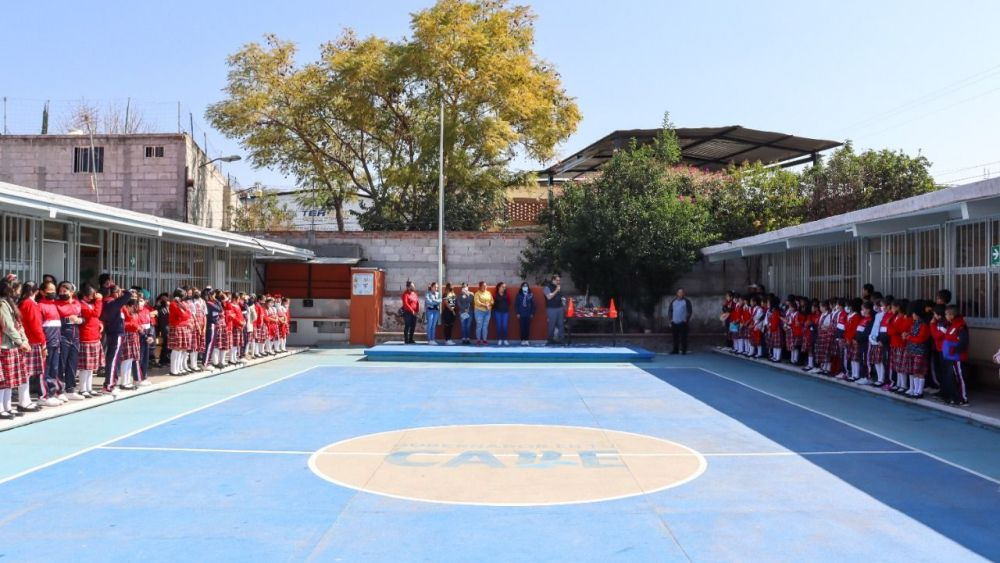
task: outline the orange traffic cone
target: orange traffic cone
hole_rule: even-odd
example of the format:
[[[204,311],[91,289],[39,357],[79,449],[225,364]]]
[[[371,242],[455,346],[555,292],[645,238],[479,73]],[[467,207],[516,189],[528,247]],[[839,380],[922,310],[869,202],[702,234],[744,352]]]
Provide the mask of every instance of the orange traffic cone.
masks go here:
[[[618,318],[618,314],[613,297],[610,301],[610,305],[608,313],[608,317],[612,319]]]
[[[570,297],[567,309],[565,314],[567,318],[570,318],[575,316],[575,312],[574,303],[572,299]]]

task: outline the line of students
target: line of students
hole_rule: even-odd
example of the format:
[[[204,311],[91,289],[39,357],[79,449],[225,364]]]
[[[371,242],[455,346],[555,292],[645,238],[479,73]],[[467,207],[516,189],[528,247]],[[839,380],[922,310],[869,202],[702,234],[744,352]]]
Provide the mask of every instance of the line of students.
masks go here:
[[[782,362],[786,353],[789,361],[807,371],[851,381],[859,385],[872,385],[917,399],[925,397],[925,385],[929,379],[931,388],[941,389],[936,397],[949,404],[962,406],[969,405],[965,377],[969,346],[969,330],[956,305],[948,305],[952,294],[947,290],[938,291],[935,301],[910,301],[881,295],[866,283],[864,298],[819,300],[790,295],[784,302],[772,294],[726,294],[721,317],[726,327],[727,345],[734,354]]]
[[[41,285],[17,280],[11,273],[0,281],[0,419],[9,420],[40,409],[108,394],[116,398],[121,390],[133,390],[150,384],[148,376],[158,334],[161,338],[160,364],[169,355],[170,375],[181,375],[203,369],[208,362],[218,369],[229,363],[242,363],[243,359],[285,352],[289,321],[288,299],[268,296],[259,297],[214,290],[176,289],[171,301],[162,293],[156,307],[147,302],[149,293],[141,288],[124,289],[116,286],[107,273],[101,276],[99,290],[85,283],[79,290],[70,282],[57,283],[48,275]],[[94,375],[104,372],[104,386],[94,387]],[[32,400],[32,393],[37,394],[38,402]],[[16,393],[17,405],[12,404]]]

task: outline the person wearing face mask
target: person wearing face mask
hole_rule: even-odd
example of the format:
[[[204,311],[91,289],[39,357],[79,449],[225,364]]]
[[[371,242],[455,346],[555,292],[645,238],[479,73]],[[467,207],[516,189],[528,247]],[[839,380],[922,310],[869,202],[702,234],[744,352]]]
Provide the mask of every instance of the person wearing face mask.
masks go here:
[[[509,346],[508,334],[509,330],[510,298],[507,292],[506,284],[500,281],[495,288],[496,295],[493,313],[496,325],[496,333],[499,346]]]
[[[185,375],[188,371],[187,367],[188,361],[187,356],[194,340],[192,332],[190,310],[185,305],[186,292],[181,287],[174,290],[173,297],[169,305],[168,321],[169,325],[168,347],[171,351],[169,374],[175,376]]]
[[[225,321],[229,334],[228,342],[229,346],[228,350],[223,350],[224,356],[224,360],[228,360],[229,364],[237,364],[241,363],[239,352],[242,346],[243,324],[243,314],[238,302],[238,295],[223,294],[223,306]]]
[[[220,327],[219,325],[220,317],[222,318],[223,328],[225,327],[221,304],[217,300],[215,294],[207,290],[204,294],[204,300],[206,312],[205,325],[205,332],[204,365],[221,368],[218,336]]]
[[[80,337],[79,328],[83,321],[80,304],[75,297],[76,288],[71,282],[63,281],[58,286],[57,307],[61,320],[60,359],[61,363],[59,373],[65,395],[71,401],[84,400],[83,396],[77,392],[76,370],[79,356]]]
[[[470,344],[473,308],[474,303],[473,296],[466,282],[461,285],[461,291],[456,300],[461,330],[462,344],[466,345]]]
[[[515,312],[519,322],[521,345],[527,345],[530,340],[530,329],[533,317],[535,313],[535,301],[528,282],[524,281],[520,286],[520,290],[515,300]]]
[[[41,386],[41,405],[48,407],[59,406],[68,401],[64,394],[60,374],[61,364],[61,330],[62,324],[59,312],[56,288],[54,283],[47,282],[42,285],[40,297],[38,303],[42,321],[42,326],[46,342],[46,356],[44,380]]]
[[[160,349],[157,363],[159,367],[164,367],[169,366],[170,349],[168,345],[169,321],[169,310],[170,296],[166,293],[162,293],[157,296],[155,325],[156,323],[156,335],[160,343]]]
[[[135,379],[133,379],[133,370],[141,356],[142,337],[141,332],[141,323],[138,316],[139,301],[133,292],[132,297],[122,309],[125,331],[123,342],[123,351],[120,372],[120,389],[129,391],[137,389],[135,381],[142,381],[145,377],[140,368]],[[117,397],[117,389],[112,392],[113,396]]]
[[[120,367],[124,334],[125,330],[123,316],[121,310],[131,298],[130,293],[115,285],[109,278],[102,287],[101,291],[104,297],[100,319],[104,330],[105,362],[104,361],[105,374],[104,393],[111,394],[116,388]]]
[[[15,282],[10,279],[2,279],[0,283],[0,339],[0,419],[9,420],[23,415],[20,409],[14,410],[12,404],[13,389],[17,388],[21,392],[26,392],[28,381],[22,355],[30,351],[31,347],[21,325],[20,312],[14,301],[15,291]]]
[[[140,357],[137,362],[136,377],[139,386],[151,386],[149,379],[150,359],[155,351],[155,327],[154,323],[157,315],[156,309],[148,303],[149,292],[142,288],[137,288],[138,307],[137,312],[140,328]]]
[[[93,388],[93,378],[95,373],[101,366],[103,358],[103,352],[101,344],[102,327],[100,317],[103,310],[103,296],[88,284],[84,284],[80,291],[80,299],[81,315],[84,321],[80,328],[80,351],[77,366],[77,371],[80,381],[80,394],[87,398],[95,397],[102,394]]]
[[[452,338],[454,324],[457,317],[457,299],[452,284],[446,283],[441,308],[441,322],[443,329],[443,335],[446,345],[454,345]]]
[[[36,298],[39,293],[37,285],[33,282],[26,282],[22,287],[18,303],[23,326],[30,345],[30,351],[24,354],[26,376],[28,377],[29,386],[25,388],[23,392],[19,391],[19,411],[32,412],[39,410],[41,406],[32,402],[30,397],[31,387],[35,386],[36,394],[44,384],[46,349],[46,340],[44,331],[42,327],[42,317]]]

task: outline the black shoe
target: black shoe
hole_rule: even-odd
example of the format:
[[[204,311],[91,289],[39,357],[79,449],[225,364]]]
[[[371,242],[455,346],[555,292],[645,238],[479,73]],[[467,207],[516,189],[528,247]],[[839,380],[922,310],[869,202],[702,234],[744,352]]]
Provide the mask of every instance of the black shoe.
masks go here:
[[[134,385],[122,385],[119,389],[130,391],[136,390],[138,388]]]
[[[969,401],[965,400],[966,401],[959,401],[955,403],[957,406],[962,407],[968,407],[969,405]]]
[[[15,417],[15,415],[9,412],[0,412],[0,420],[13,420]]]
[[[11,410],[10,413],[15,417],[23,417],[24,415],[24,413],[19,410]]]
[[[32,404],[27,407],[18,407],[18,411],[21,412],[37,412],[41,410],[40,406],[36,404]]]

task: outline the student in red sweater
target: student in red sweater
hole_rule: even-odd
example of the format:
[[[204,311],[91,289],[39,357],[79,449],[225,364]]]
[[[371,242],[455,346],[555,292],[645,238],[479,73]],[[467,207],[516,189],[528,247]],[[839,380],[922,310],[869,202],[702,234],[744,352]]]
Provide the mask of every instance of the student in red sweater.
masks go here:
[[[913,322],[909,332],[902,336],[906,344],[902,371],[909,377],[909,386],[897,392],[917,399],[922,398],[925,378],[928,372],[928,355],[929,349],[932,344],[928,317],[920,302],[911,303],[908,313]]]
[[[957,306],[950,305],[945,308],[945,317],[947,324],[942,355],[944,363],[941,398],[951,405],[965,406],[969,404],[964,376],[965,372],[964,363],[968,361],[969,339],[969,332],[964,317],[960,315]]]
[[[168,346],[171,350],[170,375],[178,376],[188,373],[188,356],[194,340],[192,324],[192,315],[190,311],[184,304],[186,293],[182,288],[176,288],[173,293],[173,297],[169,305],[168,338]]]
[[[125,330],[123,346],[123,354],[120,369],[121,390],[134,390],[138,387],[133,379],[133,367],[138,368],[136,380],[141,381],[145,378],[141,368],[137,366],[141,356],[141,347],[143,343],[142,324],[139,315],[139,301],[134,295],[122,309]],[[116,396],[117,388],[111,393]]]
[[[402,305],[401,310],[404,322],[404,344],[411,344],[415,343],[414,336],[418,312],[419,312],[419,298],[415,289],[415,284],[411,281],[407,281],[405,290],[402,296]]]
[[[905,370],[905,344],[904,335],[908,334],[914,321],[907,313],[909,302],[904,299],[895,301],[892,308],[894,319],[888,329],[890,350],[889,365],[890,374],[895,374],[895,378],[889,390],[896,392],[908,389],[908,376]]]
[[[252,357],[260,357],[264,356],[268,333],[267,329],[266,320],[267,313],[263,296],[258,296],[254,301],[253,307],[255,311],[254,332],[254,353]]]
[[[30,383],[24,386],[23,390],[19,388],[19,411],[28,412],[35,412],[41,408],[38,404],[31,401],[30,390],[32,380],[40,390],[44,383],[45,359],[47,355],[45,334],[42,327],[42,318],[40,309],[36,299],[39,292],[37,286],[34,282],[25,282],[22,287],[18,303],[22,324],[31,349],[24,355],[26,376]]]
[[[101,342],[103,327],[100,317],[103,311],[103,296],[87,283],[81,287],[80,296],[80,304],[83,323],[80,328],[80,347],[77,370],[80,381],[80,392],[83,396],[88,398],[100,396],[101,392],[93,388],[93,378],[96,371],[102,366],[104,358],[104,352]]]
[[[768,335],[767,342],[770,349],[770,360],[773,362],[780,362],[782,353],[782,319],[779,300],[776,297],[771,299],[768,310],[766,314],[767,332]]]
[[[223,310],[226,320],[226,325],[230,332],[230,347],[228,351],[228,363],[237,364],[241,362],[239,353],[242,347],[242,340],[245,320],[240,307],[236,302],[237,296],[228,294],[224,296]]]
[[[845,308],[846,315],[846,320],[843,338],[846,351],[844,358],[844,371],[839,378],[854,381],[854,368],[856,363],[858,367],[858,373],[860,373],[860,349],[856,337],[862,318],[860,310],[861,306],[861,299],[856,299],[849,302]]]

